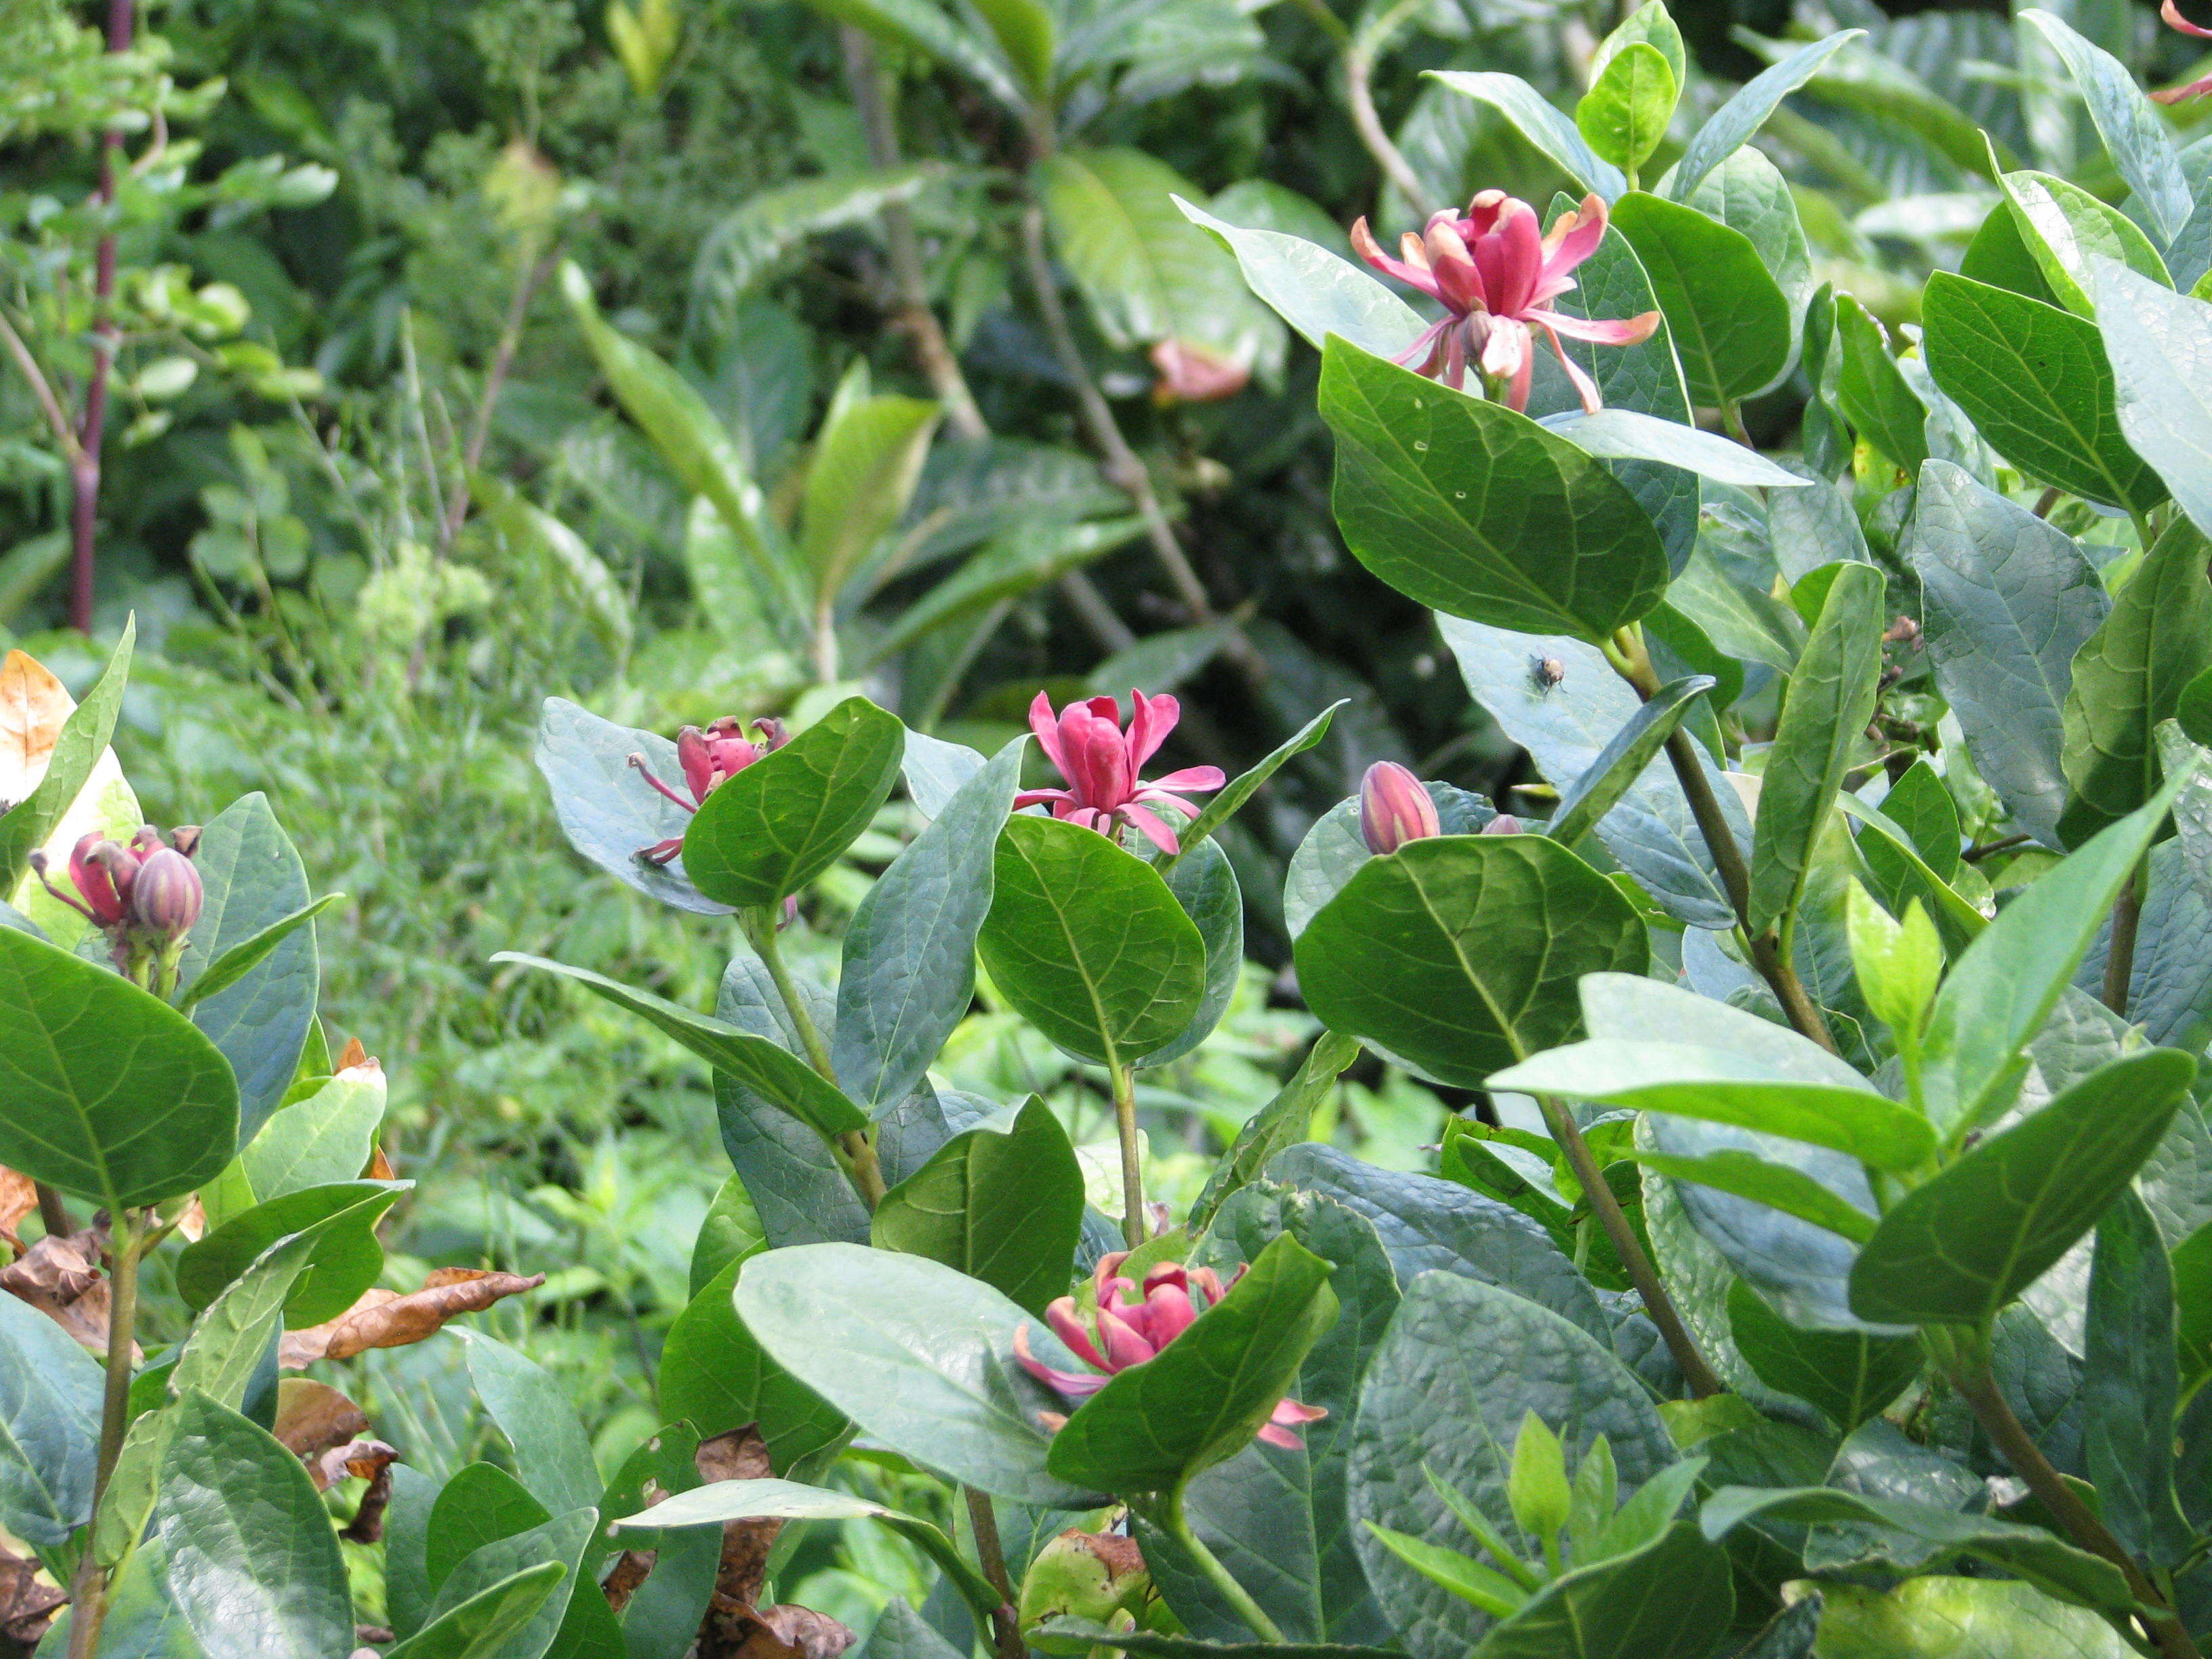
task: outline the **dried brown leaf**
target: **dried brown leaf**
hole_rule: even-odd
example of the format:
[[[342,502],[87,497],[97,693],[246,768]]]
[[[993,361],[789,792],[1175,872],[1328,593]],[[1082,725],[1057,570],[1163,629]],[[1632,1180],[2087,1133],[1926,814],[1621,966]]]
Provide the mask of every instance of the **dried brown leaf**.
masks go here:
[[[21,1221],[38,1209],[37,1187],[29,1176],[0,1165],[0,1241],[4,1241],[18,1255],[25,1249],[17,1231]]]
[[[404,1346],[427,1340],[455,1316],[483,1310],[507,1297],[527,1291],[544,1283],[544,1274],[525,1276],[474,1269],[447,1268],[433,1271],[422,1291],[404,1295],[385,1290],[370,1290],[349,1310],[325,1324],[286,1333],[280,1344],[279,1365],[297,1370],[319,1359],[344,1359],[372,1348]]]
[[[273,1431],[277,1439],[305,1462],[312,1462],[331,1449],[343,1446],[368,1432],[370,1422],[359,1407],[340,1391],[323,1382],[302,1378],[288,1378],[280,1382]]]
[[[94,1228],[63,1238],[49,1237],[38,1242],[20,1260],[0,1270],[0,1289],[14,1295],[56,1320],[80,1343],[103,1356],[106,1347],[109,1318],[109,1285],[99,1266],[108,1239],[105,1228]]]
[[[337,1068],[340,1073],[365,1065],[375,1065],[358,1037],[349,1038],[340,1057]]]
[[[372,1147],[369,1161],[362,1178],[371,1180],[390,1181],[397,1178],[395,1170],[380,1145]]]
[[[782,1522],[771,1517],[726,1522],[715,1589],[700,1631],[698,1659],[735,1659],[752,1638],[758,1620],[753,1608],[764,1588],[769,1559]],[[694,1458],[702,1481],[768,1479],[774,1474],[764,1441],[750,1425],[702,1441]],[[754,1652],[751,1659],[771,1659],[770,1656]]]
[[[10,650],[0,661],[0,811],[28,797],[43,778],[61,731],[75,704],[64,684],[49,671],[22,651]]]
[[[41,1582],[42,1567],[37,1560],[19,1557],[0,1544],[0,1641],[18,1644],[27,1651],[40,1644],[53,1618],[66,1603],[68,1596],[48,1578]]]
[[[830,1616],[792,1603],[761,1609],[744,1609],[744,1637],[731,1651],[731,1659],[838,1659],[856,1640],[854,1632]]]
[[[397,1449],[380,1440],[364,1437],[330,1449],[306,1463],[317,1490],[320,1492],[350,1477],[377,1482],[398,1455]]]
[[[204,1237],[208,1227],[206,1212],[200,1196],[196,1193],[174,1222],[176,1231],[189,1243],[196,1243]]]

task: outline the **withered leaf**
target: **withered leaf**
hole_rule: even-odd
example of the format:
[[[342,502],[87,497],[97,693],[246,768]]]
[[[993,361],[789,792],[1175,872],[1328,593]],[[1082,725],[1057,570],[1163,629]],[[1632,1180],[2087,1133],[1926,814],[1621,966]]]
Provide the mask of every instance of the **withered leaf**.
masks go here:
[[[273,1431],[277,1439],[305,1462],[311,1462],[333,1448],[343,1447],[369,1431],[369,1420],[359,1407],[337,1389],[322,1382],[302,1378],[289,1378],[280,1381]]]
[[[761,1609],[744,1609],[744,1635],[737,1646],[731,1650],[731,1659],[836,1659],[856,1641],[854,1632],[830,1616],[792,1603]]]
[[[43,778],[61,731],[75,704],[61,681],[40,664],[21,650],[10,650],[0,661],[0,803],[15,804],[27,798]]]
[[[105,1227],[83,1231],[66,1238],[49,1237],[40,1240],[21,1259],[0,1269],[0,1289],[14,1295],[56,1320],[81,1344],[104,1356],[109,1324],[109,1285],[99,1267],[108,1237]]]
[[[733,1659],[752,1639],[759,1621],[754,1606],[764,1588],[769,1556],[782,1524],[780,1519],[764,1517],[725,1522],[716,1585],[699,1633],[698,1659]],[[703,1482],[765,1479],[774,1474],[765,1443],[753,1426],[748,1425],[701,1441],[695,1455],[695,1465]],[[769,1653],[752,1650],[750,1659],[775,1659]]]
[[[433,1271],[421,1291],[407,1294],[376,1289],[365,1292],[352,1308],[330,1322],[286,1333],[280,1343],[279,1364],[296,1370],[319,1359],[344,1359],[372,1348],[404,1346],[427,1340],[453,1318],[486,1309],[505,1297],[533,1289],[544,1283],[544,1274],[525,1276],[475,1269],[447,1268]]]
[[[29,1176],[0,1165],[0,1241],[3,1241],[19,1255],[25,1249],[18,1232],[21,1222],[39,1208],[35,1184]]]
[[[306,1464],[317,1491],[322,1491],[351,1476],[376,1482],[398,1455],[396,1448],[379,1440],[364,1437],[330,1449]]]
[[[27,1651],[38,1644],[53,1618],[66,1603],[67,1595],[50,1581],[40,1582],[41,1565],[37,1560],[23,1559],[0,1544],[0,1643],[15,1643]]]

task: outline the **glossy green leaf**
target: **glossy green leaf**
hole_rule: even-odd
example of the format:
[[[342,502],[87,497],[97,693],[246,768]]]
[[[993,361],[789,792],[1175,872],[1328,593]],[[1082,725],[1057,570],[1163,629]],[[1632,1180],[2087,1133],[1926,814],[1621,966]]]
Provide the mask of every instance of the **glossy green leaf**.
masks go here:
[[[842,1416],[770,1359],[737,1316],[732,1297],[743,1262],[758,1251],[729,1261],[700,1289],[670,1327],[657,1372],[659,1414],[671,1421],[687,1421],[704,1437],[751,1424],[761,1433],[773,1468],[787,1471],[800,1460],[836,1443],[848,1429]]]
[[[167,1392],[179,1395],[196,1389],[227,1408],[243,1410],[248,1395],[266,1377],[263,1368],[273,1361],[272,1346],[304,1273],[347,1243],[331,1237],[362,1224],[340,1209],[270,1243],[199,1312],[184,1341],[176,1348]]]
[[[927,1259],[839,1243],[774,1249],[748,1263],[738,1281],[735,1301],[740,1318],[772,1357],[875,1438],[963,1483],[1018,1501],[1071,1510],[1089,1507],[1096,1498],[1047,1473],[1048,1437],[1036,1413],[1066,1409],[1064,1401],[1030,1377],[1012,1358],[1013,1334],[1026,1325],[1030,1351],[1049,1366],[1074,1370],[1079,1364],[1054,1336],[999,1291]]]
[[[386,1659],[496,1659],[526,1626],[568,1576],[559,1561],[545,1561],[490,1584],[446,1610],[420,1631],[386,1652]]]
[[[1897,368],[1881,324],[1852,296],[1844,294],[1836,298],[1836,349],[1840,355],[1838,399],[1854,428],[1907,472],[1916,471],[1929,453],[1924,429],[1928,410]]]
[[[2177,1503],[2174,1488],[2175,1438],[2171,1428],[2180,1398],[2176,1341],[2175,1277],[2157,1221],[2141,1197],[2125,1188],[2098,1220],[2085,1322],[2081,1377],[2084,1455],[2089,1478],[2099,1492],[2100,1518],[2132,1553],[2172,1568],[2191,1552],[2191,1530]]]
[[[1705,1659],[1729,1627],[1736,1609],[1729,1555],[1703,1538],[1695,1525],[1681,1522],[1630,1554],[1570,1571],[1543,1589],[1519,1612],[1494,1628],[1474,1650],[1469,1659]]]
[[[573,1594],[591,1593],[580,1581],[580,1567],[599,1524],[596,1509],[586,1507],[560,1514],[538,1526],[479,1546],[454,1567],[432,1602],[433,1621],[415,1640],[423,1641],[443,1617],[494,1589],[507,1585],[520,1573],[549,1565],[562,1571],[529,1618],[495,1650],[501,1659],[538,1659],[553,1650]]]
[[[1040,1317],[1047,1304],[1067,1291],[1084,1206],[1084,1178],[1066,1133],[1051,1109],[1035,1097],[957,1135],[883,1198],[872,1218],[872,1241],[878,1248],[929,1257],[996,1289]]]
[[[898,719],[860,696],[841,703],[789,742],[728,779],[710,793],[684,833],[684,862],[688,877],[711,899],[741,908],[772,906],[800,890],[830,866],[869,824],[899,776],[905,733]]]
[[[1787,942],[1810,869],[1814,845],[1827,821],[1836,794],[1875,708],[1881,671],[1886,585],[1881,572],[1870,565],[1847,563],[1838,566],[1793,676],[1764,774],[1751,862],[1750,925],[1755,933],[1778,928]]]
[[[261,793],[241,797],[205,826],[192,859],[204,887],[204,904],[180,966],[179,989],[191,996],[202,973],[310,904],[304,865]],[[313,927],[299,927],[229,988],[194,1001],[190,1018],[228,1060],[239,1083],[242,1139],[250,1139],[281,1102],[295,1077],[320,988],[319,962]]]
[[[1801,334],[1815,287],[1811,257],[1796,197],[1780,170],[1759,149],[1747,145],[1735,151],[1710,173],[1686,198],[1686,204],[1747,237],[1789,303],[1793,337]]]
[[[846,928],[832,1064],[851,1098],[873,1116],[914,1092],[972,1000],[975,941],[993,901],[994,848],[1012,806],[1027,738],[1012,741],[953,796],[871,888]]]
[[[1999,180],[2015,217],[2023,243],[2059,302],[2077,316],[2094,319],[2097,312],[2091,293],[2093,261],[2108,258],[2168,288],[2171,280],[2155,249],[2131,220],[2075,185],[2039,172],[2015,172],[2004,173]]]
[[[1491,1086],[1540,1092],[1736,1125],[1832,1148],[1884,1169],[1911,1170],[1935,1151],[1935,1132],[1918,1113],[1881,1096],[1849,1066],[1791,1030],[1675,986],[1613,972],[1585,980],[1580,988],[1589,1039],[1545,1052],[1491,1076]]]
[[[1899,550],[1922,582],[1923,634],[1939,690],[1957,712],[1974,765],[2029,833],[2054,848],[2068,794],[2062,762],[2063,717],[2075,654],[2111,608],[2094,569],[2076,543],[2033,514],[1986,489],[1950,462],[1932,460],[1922,468],[1913,512]]]
[[[2022,1069],[2021,1052],[2047,1018],[2155,832],[2182,781],[2176,779],[2137,811],[2105,830],[2005,907],[1953,965],[1930,1011],[1923,1040],[1923,1087],[1929,1115],[1952,1138],[1989,1121],[2008,1105]]]
[[[643,1017],[694,1054],[737,1079],[825,1138],[866,1128],[869,1121],[855,1104],[787,1048],[719,1018],[685,1009],[657,996],[579,968],[515,952],[500,952],[492,959],[539,969],[574,980],[610,1001]]]
[[[1212,235],[1235,257],[1247,285],[1314,348],[1322,349],[1330,334],[1339,335],[1372,355],[1394,358],[1425,329],[1424,319],[1379,280],[1328,248],[1282,231],[1240,228],[1212,216],[1179,196],[1170,198],[1187,219]]]
[[[342,893],[331,893],[283,917],[240,944],[225,950],[192,984],[180,989],[175,1006],[186,1011],[205,998],[228,988],[268,957],[293,932],[311,922],[316,916],[348,896]]]
[[[1189,1023],[1200,999],[1206,951],[1197,930],[1154,868],[1094,830],[1055,819],[1021,815],[1009,818],[996,846],[996,896],[978,940],[993,982],[1021,1014],[1065,1049],[1090,1060],[1122,1064],[1176,1037]]]
[[[1333,505],[1349,547],[1372,573],[1413,599],[1449,614],[1498,626],[1599,640],[1653,608],[1667,578],[1665,555],[1650,520],[1625,489],[1585,452],[1504,406],[1452,391],[1339,340],[1325,349],[1319,405],[1337,439]]]
[[[176,1261],[177,1292],[194,1309],[205,1307],[273,1243],[286,1236],[315,1228],[318,1238],[312,1260],[284,1301],[288,1322],[296,1328],[319,1323],[344,1312],[383,1269],[383,1254],[373,1228],[411,1183],[354,1180],[299,1190],[252,1207],[186,1247]]]
[[[815,443],[805,478],[804,528],[798,550],[811,578],[818,606],[835,604],[878,542],[904,515],[941,412],[935,403],[901,396],[837,397]],[[1000,5],[1034,3],[1034,0],[994,0]]]
[[[1205,1229],[1224,1201],[1255,1180],[1279,1152],[1311,1138],[1314,1113],[1335,1087],[1338,1077],[1360,1054],[1356,1041],[1324,1030],[1289,1083],[1245,1122],[1192,1206],[1187,1224],[1194,1229]]]
[[[367,1168],[386,1105],[386,1084],[380,1068],[363,1068],[331,1079],[309,1097],[280,1110],[240,1154],[238,1162],[255,1200],[264,1202],[308,1188],[356,1180]]]
[[[1631,410],[1605,407],[1594,413],[1573,412],[1546,417],[1542,424],[1600,459],[1654,461],[1736,486],[1801,489],[1809,482],[1734,441],[1675,421],[1662,419]]]
[[[1790,304],[1747,237],[1687,206],[1642,192],[1632,192],[1617,204],[1613,222],[1644,264],[1672,333],[1694,404],[1713,405],[1735,401],[1761,389],[1784,370],[1790,352]]]
[[[186,1018],[106,969],[15,929],[0,929],[0,1164],[116,1211],[191,1192],[228,1164],[238,1136],[239,1089],[224,1056]]]
[[[1733,94],[1699,129],[1674,170],[1669,190],[1677,202],[1686,200],[1711,170],[1753,138],[1786,97],[1817,73],[1837,52],[1865,32],[1847,28],[1803,46],[1767,68]]]
[[[528,1492],[557,1519],[597,1502],[602,1489],[589,1441],[564,1386],[526,1356],[476,1330],[466,1332],[469,1376],[484,1408],[509,1442],[515,1472]]]
[[[1146,1659],[1386,1659],[1397,1649],[1329,1643],[1292,1642],[1285,1644],[1208,1640],[1182,1635],[1162,1634],[1140,1628],[1126,1631],[1112,1630],[1088,1620],[1063,1616],[1046,1620],[1035,1634],[1048,1639],[1043,1651],[1066,1654],[1087,1651],[1099,1646],[1144,1656]]]
[[[1074,522],[1046,518],[1008,530],[994,538],[902,611],[870,644],[867,660],[882,662],[957,623],[968,622],[1006,600],[1015,599],[1092,562],[1143,536],[1146,526],[1140,516],[1128,515]]]
[[[1220,1025],[1241,981],[1244,969],[1244,900],[1232,863],[1218,844],[1212,840],[1194,841],[1185,832],[1182,854],[1160,866],[1170,892],[1200,933],[1206,953],[1200,998],[1188,1022],[1174,1038],[1139,1057],[1133,1064],[1148,1068],[1167,1065],[1197,1048]]]
[[[2212,589],[2207,586],[2206,568],[2212,549],[2192,523],[2180,520],[2160,536],[2112,605],[2112,611],[2075,658],[2072,684],[2063,705],[2063,769],[2081,802],[2104,818],[2116,818],[2138,807],[2158,787],[2160,771],[2153,732],[2157,725],[2178,714],[2184,690],[2212,665]]]
[[[2166,498],[2166,487],[2127,444],[2116,413],[2112,376],[2095,325],[2051,305],[1940,271],[1930,277],[1923,301],[1925,360],[1938,386],[1961,407],[1991,447],[2033,478],[2094,501],[2145,512]]]
[[[978,0],[975,9],[990,28],[1000,49],[1029,91],[1041,101],[1048,100],[1052,88],[1054,46],[1054,14],[1039,0]]]
[[[2019,222],[2008,200],[2001,198],[1975,234],[1960,262],[1960,276],[2057,307],[2061,305],[2022,236]]]
[[[1851,1273],[1851,1306],[1863,1318],[1894,1322],[1980,1324],[1991,1317],[2060,1258],[2091,1226],[2159,1144],[2193,1074],[2193,1062],[2179,1050],[2153,1049],[2111,1062],[2012,1127],[1989,1139],[1887,1211]]]
[[[1119,1373],[1074,1412],[1052,1440],[1048,1467],[1065,1482],[1120,1493],[1169,1492],[1245,1448],[1287,1393],[1310,1348],[1338,1317],[1338,1300],[1328,1287],[1331,1265],[1285,1233],[1269,1244],[1224,1297],[1152,1359]]]
[[[2212,420],[2212,305],[2180,295],[2110,262],[2100,260],[2093,265],[2092,281],[2104,343],[2115,380],[2118,423],[2132,449],[2153,467],[2200,528],[2212,522],[2212,486],[2205,473],[2212,452],[2206,429]]]
[[[1672,681],[1643,703],[1607,744],[1587,769],[1562,793],[1543,835],[1571,848],[1620,801],[1658,754],[1668,737],[1689,713],[1695,699],[1717,684],[1711,676],[1698,675]]]
[[[1663,139],[1680,92],[1675,74],[1663,52],[1650,43],[1634,42],[1623,46],[1607,64],[1577,105],[1575,114],[1576,126],[1595,154],[1625,170],[1640,167]]]
[[[1505,73],[1430,70],[1425,75],[1453,92],[1494,108],[1531,144],[1559,167],[1579,187],[1612,203],[1627,188],[1625,177],[1613,163],[1599,156],[1584,140],[1573,121],[1521,77]]]
[[[1585,972],[1641,969],[1648,951],[1643,925],[1617,888],[1558,842],[1534,836],[1455,836],[1411,842],[1389,856],[1370,860],[1310,923],[1295,947],[1299,983],[1309,1005],[1331,1030],[1376,1041],[1442,1081],[1474,1088],[1502,1066],[1571,1037],[1581,1023],[1573,986]]]
[[[748,294],[788,266],[810,237],[870,224],[886,209],[911,204],[948,171],[941,161],[922,161],[881,167],[834,166],[831,171],[758,190],[709,223],[692,259],[690,326],[738,331]],[[590,323],[595,313],[580,313],[587,339],[624,409],[644,428],[694,495],[712,495],[695,481],[701,459],[714,459],[718,430],[704,426],[688,434],[674,419],[684,411],[682,389],[669,392],[664,404],[650,356],[627,361],[608,346]],[[733,450],[740,463],[764,447],[750,428],[769,425],[755,409],[723,406],[735,426]],[[950,33],[942,12],[927,0],[879,0],[881,11],[928,17]],[[957,38],[1000,87],[1007,84],[1002,67],[973,36],[959,30]],[[758,374],[731,389],[765,404],[772,394]],[[826,1],[819,9],[830,13],[878,11],[870,0],[850,0],[842,8]],[[811,386],[796,387],[799,407],[781,417],[793,427],[803,419]],[[756,497],[751,505],[757,531],[764,517]],[[925,57],[939,55],[927,43],[918,48]],[[736,470],[740,496],[749,481]],[[805,345],[794,343],[790,355],[803,357]],[[866,17],[853,17],[859,27],[872,28]],[[633,343],[618,332],[617,343]]]
[[[56,1321],[15,1296],[0,1296],[0,1525],[28,1545],[43,1549],[62,1546],[90,1516],[101,1411],[102,1376],[98,1362]]]
[[[1167,866],[1190,854],[1261,788],[1291,759],[1317,746],[1328,734],[1334,718],[1348,700],[1340,699],[1308,720],[1299,729],[1246,771],[1231,779],[1206,802],[1197,817],[1178,836],[1181,850]]]
[[[636,624],[631,601],[623,584],[599,555],[574,529],[495,477],[475,472],[470,477],[471,494],[520,562],[535,561],[540,570],[567,591],[610,656],[618,661],[628,656]]]
[[[632,888],[680,909],[697,914],[726,915],[730,908],[707,897],[688,879],[680,856],[665,867],[647,862],[637,855],[665,840],[682,838],[692,817],[652,788],[629,760],[635,754],[659,777],[680,789],[682,775],[674,744],[665,737],[613,724],[564,699],[551,696],[544,701],[533,757],[550,787],[556,816],[572,847],[583,857]]]
[[[1738,1352],[1766,1386],[1812,1402],[1846,1434],[1880,1413],[1920,1376],[1923,1356],[1916,1339],[1802,1328],[1783,1319],[1759,1294],[1741,1280],[1734,1280],[1728,1293],[1727,1308],[1731,1334]]]
[[[490,1462],[480,1462],[463,1466],[443,1485],[432,1508],[424,1541],[425,1565],[433,1591],[442,1587],[458,1565],[478,1547],[543,1526],[552,1518],[548,1510],[512,1475]]]
[[[2082,35],[2051,11],[2030,7],[2017,13],[2021,21],[2033,24],[2066,64],[2081,93],[2092,120],[2118,172],[2130,185],[2160,242],[2172,241],[2191,217],[2193,206],[2190,187],[2174,149],[2168,125],[2141,88],[2133,72],[2111,53]]]
[[[14,892],[27,872],[29,854],[45,845],[86,785],[108,747],[127,683],[136,636],[135,614],[129,618],[100,678],[67,716],[35,789],[0,814],[0,898]]]
[[[2030,1653],[2050,1659],[2127,1659],[2135,1652],[2106,1619],[2094,1613],[2054,1601],[2032,1583],[1983,1577],[1931,1576],[1909,1578],[1886,1591],[1850,1583],[1824,1585],[1819,1627],[1820,1659],[1883,1659],[1940,1646],[1948,1659],[2012,1659]]]
[[[1636,1152],[1634,1161],[1680,1182],[1688,1182],[1758,1202],[1860,1243],[1872,1233],[1876,1217],[1856,1207],[1798,1168],[1767,1161],[1748,1152],[1729,1147],[1692,1157],[1655,1151]]]

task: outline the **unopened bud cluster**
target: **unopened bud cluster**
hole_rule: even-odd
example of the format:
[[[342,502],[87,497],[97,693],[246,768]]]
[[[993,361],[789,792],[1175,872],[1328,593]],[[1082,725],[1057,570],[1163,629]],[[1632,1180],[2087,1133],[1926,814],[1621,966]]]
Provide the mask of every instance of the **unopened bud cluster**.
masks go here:
[[[29,860],[50,895],[84,916],[107,936],[117,969],[142,985],[171,985],[188,935],[200,918],[205,902],[203,880],[192,860],[201,833],[196,826],[179,826],[167,835],[150,825],[142,827],[125,844],[95,832],[79,837],[67,861],[68,890],[58,885],[48,873],[50,860],[35,851]]]

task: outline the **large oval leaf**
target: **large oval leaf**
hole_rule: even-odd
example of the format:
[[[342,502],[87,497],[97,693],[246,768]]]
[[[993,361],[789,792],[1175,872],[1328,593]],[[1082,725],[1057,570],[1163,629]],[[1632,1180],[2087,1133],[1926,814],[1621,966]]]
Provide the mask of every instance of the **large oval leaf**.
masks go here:
[[[234,1154],[239,1130],[239,1091],[231,1067],[213,1043],[184,1016],[114,973],[21,931],[0,927],[0,1164],[116,1211],[189,1192],[219,1173]]]
[[[1665,552],[1652,521],[1632,495],[1587,453],[1505,406],[1457,392],[1335,338],[1324,349],[1319,407],[1338,441],[1332,505],[1349,548],[1375,574],[1417,601],[1452,615],[1526,632],[1561,632],[1595,642],[1648,611],[1660,600],[1668,575]]]

